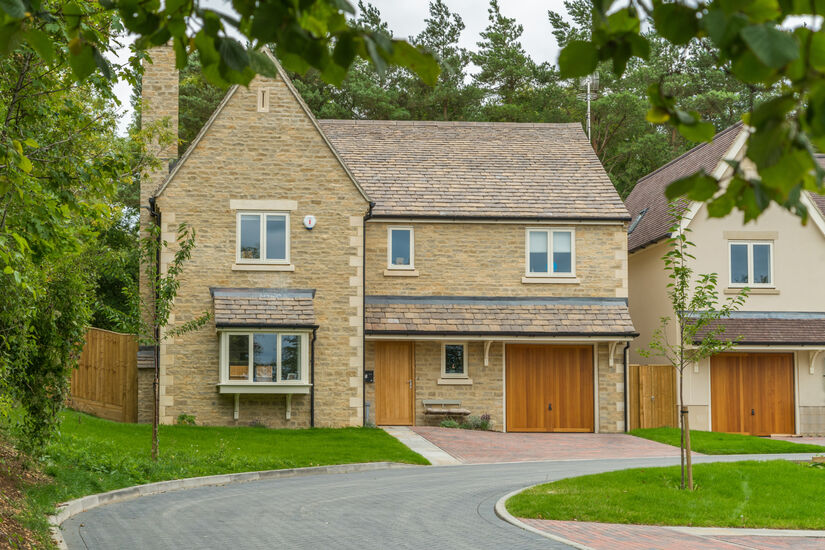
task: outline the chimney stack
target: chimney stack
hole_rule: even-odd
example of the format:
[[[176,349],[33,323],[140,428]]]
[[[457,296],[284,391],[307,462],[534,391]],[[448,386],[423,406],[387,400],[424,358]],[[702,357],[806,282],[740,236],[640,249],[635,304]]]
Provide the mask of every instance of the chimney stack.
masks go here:
[[[143,129],[159,120],[165,125],[175,138],[174,142],[164,147],[157,146],[151,150],[162,163],[159,169],[144,176],[141,181],[141,205],[148,205],[148,199],[167,177],[169,164],[177,158],[179,76],[175,63],[175,53],[171,43],[148,50],[151,61],[144,61],[144,72],[142,78],[141,111],[141,125]]]

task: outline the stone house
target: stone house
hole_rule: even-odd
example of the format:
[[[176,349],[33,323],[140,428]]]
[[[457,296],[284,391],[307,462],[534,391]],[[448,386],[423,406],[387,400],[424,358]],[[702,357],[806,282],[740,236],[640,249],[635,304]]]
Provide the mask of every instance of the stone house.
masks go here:
[[[214,317],[206,328],[171,339],[160,347],[161,420],[169,424],[185,413],[205,424],[262,424],[281,427],[436,424],[447,415],[489,414],[495,430],[617,432],[625,431],[626,348],[635,333],[627,308],[627,227],[630,217],[578,124],[532,124],[315,120],[282,69],[275,78],[258,77],[247,87],[232,87],[188,150],[166,171],[143,178],[141,204],[154,206],[158,216],[142,215],[142,224],[160,223],[165,240],[172,242],[177,224],[186,223],[197,232],[196,247],[185,267],[174,309],[174,323],[183,323],[208,310]],[[158,47],[143,77],[143,121],[177,121],[177,78],[172,51]],[[151,419],[151,370],[140,369],[140,420]],[[169,251],[160,257],[161,269],[169,262]],[[160,155],[174,161],[173,149]]]
[[[690,410],[691,428],[762,435],[825,433],[825,308],[825,289],[820,281],[825,264],[825,197],[808,193],[802,198],[808,207],[809,223],[802,225],[799,218],[773,205],[757,220],[744,224],[736,213],[721,219],[708,217],[706,206],[699,203],[686,205],[684,226],[690,229],[690,240],[696,244],[692,266],[695,273],[718,273],[721,300],[747,287],[751,290],[744,307],[724,322],[724,337],[736,343],[732,352],[718,355],[693,366],[685,375],[685,398]],[[666,295],[668,280],[661,258],[665,252],[672,222],[664,192],[670,182],[701,170],[723,179],[732,171],[726,159],[742,161],[746,174],[754,169],[745,157],[747,128],[739,123],[717,134],[712,143],[700,145],[641,179],[625,202],[633,218],[629,235],[630,311],[640,335],[630,346],[631,363],[662,364],[663,357],[642,357],[638,352],[648,345],[661,317],[673,315]],[[676,337],[675,327],[671,326],[670,340]]]

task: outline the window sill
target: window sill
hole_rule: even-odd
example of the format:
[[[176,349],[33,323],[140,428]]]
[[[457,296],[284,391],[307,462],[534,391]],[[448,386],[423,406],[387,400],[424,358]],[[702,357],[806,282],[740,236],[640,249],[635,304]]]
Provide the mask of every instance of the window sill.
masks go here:
[[[754,288],[752,286],[749,290],[749,295],[779,295],[780,293],[779,289],[775,288],[762,288],[758,287]],[[744,287],[729,287],[724,289],[724,294],[729,295],[734,295],[738,294],[742,291]]]
[[[466,378],[439,378],[437,382],[438,385],[472,385],[473,383],[472,379]]]
[[[295,266],[291,264],[253,264],[232,264],[232,271],[295,271]]]
[[[218,389],[220,394],[309,394],[311,386],[311,384],[286,384],[264,383],[230,383],[221,383],[217,384]]]
[[[383,276],[398,277],[419,277],[419,272],[414,269],[407,270],[397,269],[388,269],[383,272]]]
[[[544,277],[526,276],[522,278],[522,284],[580,284],[580,279],[576,277]]]

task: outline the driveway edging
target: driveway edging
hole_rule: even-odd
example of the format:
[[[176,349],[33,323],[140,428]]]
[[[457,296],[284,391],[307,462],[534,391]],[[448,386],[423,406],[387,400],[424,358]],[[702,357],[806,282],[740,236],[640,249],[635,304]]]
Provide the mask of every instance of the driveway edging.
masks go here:
[[[376,462],[372,463],[359,463],[258,471],[195,477],[156,482],[128,487],[82,497],[56,505],[57,513],[48,517],[52,538],[59,550],[68,550],[60,528],[63,522],[79,514],[104,505],[122,502],[150,495],[154,495],[171,491],[209,486],[218,486],[252,481],[326,474],[340,474],[413,467],[417,465],[395,462]]]
[[[594,550],[594,549],[563,537],[549,533],[533,527],[521,521],[510,513],[506,508],[506,501],[520,493],[535,486],[540,485],[541,483],[513,491],[501,497],[496,503],[494,509],[497,516],[501,519],[513,525],[522,529],[541,536],[570,546],[580,550]]]

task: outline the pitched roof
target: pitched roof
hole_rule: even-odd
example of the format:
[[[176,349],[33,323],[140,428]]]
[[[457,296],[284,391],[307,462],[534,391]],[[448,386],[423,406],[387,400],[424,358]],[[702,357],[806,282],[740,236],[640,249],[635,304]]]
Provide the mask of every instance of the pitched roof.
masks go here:
[[[705,329],[698,332],[695,339],[696,344],[712,329],[721,326],[725,329],[717,338],[733,341],[738,345],[770,345],[774,344],[795,345],[825,345],[825,313],[821,312],[738,312],[729,318],[711,324]]]
[[[585,219],[629,219],[627,211],[578,123],[566,124],[539,124],[471,122],[318,120],[319,125],[376,205],[373,210],[375,216],[420,217],[475,217]]]
[[[541,298],[426,296],[366,296],[365,328],[366,334],[507,335],[586,336],[636,336],[625,300],[618,298]]]
[[[315,325],[315,320],[313,304],[314,290],[251,288],[210,288],[214,303],[215,323],[217,327],[255,327],[259,328],[272,327],[311,327]]]
[[[672,182],[702,170],[710,174],[723,159],[724,155],[728,152],[744,125],[740,122],[716,134],[711,142],[700,144],[672,161],[640,179],[625,202],[627,208],[635,224],[633,231],[628,234],[628,251],[633,251],[666,238],[673,222],[665,192],[666,187]]]

